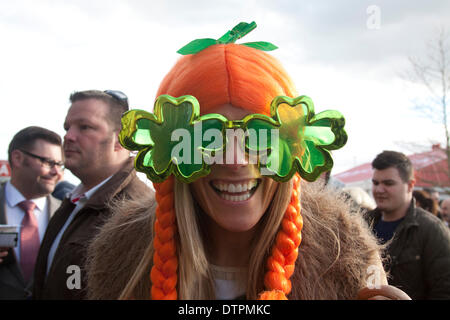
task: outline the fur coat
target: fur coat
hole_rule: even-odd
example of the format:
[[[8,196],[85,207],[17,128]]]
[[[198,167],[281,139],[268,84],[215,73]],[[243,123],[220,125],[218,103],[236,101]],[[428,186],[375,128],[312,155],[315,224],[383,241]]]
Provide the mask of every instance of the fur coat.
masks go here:
[[[350,206],[338,192],[324,187],[319,183],[310,183],[302,182],[301,200],[303,221],[302,240],[294,274],[291,278],[292,290],[288,297],[290,299],[354,299],[360,289],[367,286],[375,266],[380,273],[382,284],[387,284],[381,261],[381,248],[359,212],[352,212]],[[123,205],[102,228],[90,246],[87,265],[88,279],[88,298],[93,299],[117,299],[139,264],[152,238],[152,216],[155,210],[155,201],[152,197]],[[150,280],[151,260],[147,264],[148,272],[138,283],[133,292],[135,299],[148,299],[150,294]]]

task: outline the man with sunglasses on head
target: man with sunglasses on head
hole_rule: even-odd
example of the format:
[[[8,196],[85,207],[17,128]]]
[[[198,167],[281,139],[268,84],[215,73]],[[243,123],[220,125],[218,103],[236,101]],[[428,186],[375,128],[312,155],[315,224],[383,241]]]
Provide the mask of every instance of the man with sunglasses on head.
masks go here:
[[[148,197],[151,191],[135,174],[131,153],[120,145],[118,137],[121,127],[121,115],[128,110],[128,98],[120,91],[106,91],[90,90],[73,93],[70,97],[71,104],[64,122],[65,133],[63,146],[66,168],[79,178],[81,183],[66,197],[50,222],[37,259],[33,295],[34,299],[84,299],[86,295],[86,280],[85,267],[87,247],[98,231],[100,227],[111,215],[111,205],[116,205],[118,201],[142,195]]]
[[[22,129],[15,135],[9,145],[8,156],[11,169],[11,179],[0,187],[0,225],[14,225],[20,227],[16,247],[0,248],[0,299],[27,299],[31,298],[34,268],[40,245],[51,216],[60,205],[60,201],[51,196],[56,184],[62,179],[64,166],[62,162],[61,137],[54,132],[40,127],[33,126]]]

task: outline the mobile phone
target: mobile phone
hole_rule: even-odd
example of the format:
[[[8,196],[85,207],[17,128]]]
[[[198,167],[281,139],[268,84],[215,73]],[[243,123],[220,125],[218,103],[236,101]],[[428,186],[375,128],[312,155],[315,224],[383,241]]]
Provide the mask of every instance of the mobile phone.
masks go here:
[[[19,233],[19,226],[9,225],[0,225],[0,247],[13,248],[15,248],[17,245]]]

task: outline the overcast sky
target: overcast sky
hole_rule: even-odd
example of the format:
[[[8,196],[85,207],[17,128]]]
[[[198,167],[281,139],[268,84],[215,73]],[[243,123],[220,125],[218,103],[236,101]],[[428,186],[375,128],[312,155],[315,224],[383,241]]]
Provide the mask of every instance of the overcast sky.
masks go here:
[[[310,96],[314,100],[316,112],[335,108],[344,114],[349,140],[344,148],[334,153],[335,165],[334,174],[371,160],[381,151],[388,149],[412,153],[405,145],[411,142],[425,144],[432,142],[444,143],[442,127],[410,109],[415,101],[427,99],[426,91],[403,80],[399,75],[408,70],[408,56],[424,56],[427,41],[436,36],[436,30],[443,25],[450,32],[450,0],[381,1],[350,0],[346,1],[257,0],[253,1],[200,1],[88,0],[29,0],[0,0],[0,92],[1,96],[0,159],[7,159],[7,147],[13,135],[22,128],[31,125],[43,126],[64,135],[63,122],[69,106],[68,98],[71,92],[88,89],[116,89],[124,91],[128,95],[132,108],[151,110],[159,83],[178,58],[177,49],[197,38],[218,38],[238,23],[255,21],[258,27],[244,38],[243,42],[270,41],[280,48],[272,52],[283,64],[296,83],[299,94]],[[66,174],[69,181],[78,182],[72,175]]]

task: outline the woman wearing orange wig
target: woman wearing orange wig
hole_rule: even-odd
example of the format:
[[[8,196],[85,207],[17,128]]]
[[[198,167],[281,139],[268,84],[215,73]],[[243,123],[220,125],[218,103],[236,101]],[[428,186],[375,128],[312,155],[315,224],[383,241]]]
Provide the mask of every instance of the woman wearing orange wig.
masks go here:
[[[300,177],[305,172],[299,169],[282,179],[276,179],[262,174],[259,165],[250,161],[247,150],[236,144],[232,149],[232,162],[214,163],[194,179],[182,179],[172,171],[167,174],[153,172],[155,196],[143,195],[139,201],[124,200],[113,204],[117,213],[104,226],[90,247],[87,267],[89,297],[95,299],[347,299],[380,297],[389,298],[405,298],[401,291],[387,285],[386,276],[382,268],[379,246],[362,219],[357,215],[352,215],[348,205],[336,194],[326,189],[320,183],[307,183]],[[199,106],[199,117],[210,114],[220,115],[226,125],[235,124],[253,114],[273,116],[273,101],[276,96],[288,97],[283,102],[298,96],[293,83],[278,61],[263,51],[249,46],[220,41],[197,52],[182,56],[161,83],[157,96],[171,95],[164,101],[174,102],[171,97],[194,96]],[[137,157],[137,171],[144,167],[138,163],[147,156],[143,153]],[[130,126],[124,120],[123,125],[135,131],[137,121]],[[167,103],[162,103],[156,112],[167,110]],[[287,117],[279,110],[279,117],[290,118],[289,108]],[[136,138],[131,146],[139,145]],[[153,158],[159,156],[155,148]]]

